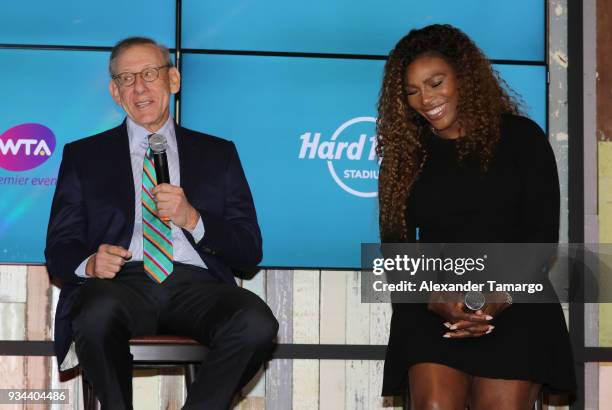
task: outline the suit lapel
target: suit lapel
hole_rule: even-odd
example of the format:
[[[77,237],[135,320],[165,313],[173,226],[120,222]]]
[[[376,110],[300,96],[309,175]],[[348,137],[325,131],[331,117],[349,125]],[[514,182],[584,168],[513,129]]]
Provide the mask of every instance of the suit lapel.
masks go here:
[[[186,134],[185,130],[181,127],[175,124],[175,132],[177,143],[177,147],[179,158],[179,165],[181,185],[187,196],[192,192],[194,185],[193,176],[194,178],[193,172],[189,172],[189,170],[193,170],[194,159],[196,154],[195,147],[193,146],[193,142]]]
[[[115,158],[113,165],[115,171],[110,173],[116,175],[116,191],[121,209],[126,217],[127,228],[123,231],[120,243],[127,248],[129,245],[133,232],[135,214],[135,191],[131,161],[128,135],[126,121],[116,128],[116,133],[111,138],[111,152]]]
[[[180,185],[184,192],[187,198],[192,198],[195,193],[196,185],[195,177],[193,172],[194,167],[197,163],[197,154],[195,145],[193,139],[188,136],[184,129],[175,123],[175,132],[177,144],[177,149],[179,157]],[[191,235],[187,231],[183,230],[187,239],[192,246],[197,250],[197,247]]]

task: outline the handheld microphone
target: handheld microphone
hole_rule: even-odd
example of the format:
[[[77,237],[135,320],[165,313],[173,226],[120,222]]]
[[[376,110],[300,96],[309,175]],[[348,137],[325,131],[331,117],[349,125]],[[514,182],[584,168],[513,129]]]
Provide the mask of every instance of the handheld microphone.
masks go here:
[[[157,184],[166,183],[170,183],[168,162],[166,153],[167,145],[167,141],[165,136],[158,134],[152,134],[149,138],[149,143],[152,153],[156,175]]]

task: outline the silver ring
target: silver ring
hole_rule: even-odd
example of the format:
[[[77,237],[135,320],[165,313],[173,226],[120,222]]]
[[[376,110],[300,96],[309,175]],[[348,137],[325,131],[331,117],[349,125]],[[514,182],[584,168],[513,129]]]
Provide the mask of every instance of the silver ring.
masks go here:
[[[476,291],[470,291],[465,294],[464,299],[464,303],[467,308],[473,311],[478,311],[484,306],[486,301],[485,296],[482,292]]]

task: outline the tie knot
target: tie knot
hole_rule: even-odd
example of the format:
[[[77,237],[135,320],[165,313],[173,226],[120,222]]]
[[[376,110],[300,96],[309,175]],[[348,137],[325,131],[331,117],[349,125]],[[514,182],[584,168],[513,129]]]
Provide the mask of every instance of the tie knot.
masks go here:
[[[146,138],[141,141],[142,143],[142,147],[146,148],[147,150],[150,146],[150,145],[149,141],[151,137],[154,134],[150,134],[146,136]]]
[[[148,150],[149,146],[148,138],[140,141],[139,145],[141,149],[145,150],[145,153]]]

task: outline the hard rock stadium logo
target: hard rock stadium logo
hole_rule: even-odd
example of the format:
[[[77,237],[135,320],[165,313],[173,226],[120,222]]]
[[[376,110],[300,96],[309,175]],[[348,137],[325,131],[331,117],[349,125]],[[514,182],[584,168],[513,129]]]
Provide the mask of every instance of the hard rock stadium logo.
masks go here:
[[[364,116],[350,119],[342,124],[327,138],[320,132],[307,131],[300,136],[301,143],[298,158],[301,160],[325,162],[332,178],[339,187],[348,193],[358,197],[369,198],[377,196],[377,184],[379,172],[379,162],[376,153],[375,117]]]

